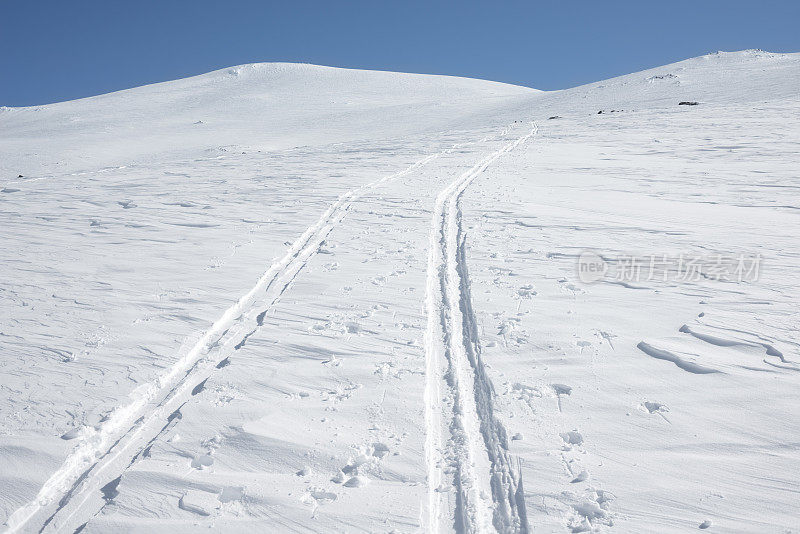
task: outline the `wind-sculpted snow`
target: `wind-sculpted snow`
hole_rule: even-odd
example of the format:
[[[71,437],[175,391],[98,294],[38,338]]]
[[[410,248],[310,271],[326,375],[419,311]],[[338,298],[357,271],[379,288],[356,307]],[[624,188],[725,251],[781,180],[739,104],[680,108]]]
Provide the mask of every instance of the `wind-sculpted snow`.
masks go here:
[[[0,516],[8,532],[341,532],[585,532],[792,532],[798,525],[800,345],[796,323],[800,183],[797,174],[800,56],[746,51],[709,55],[564,91],[546,92],[476,80],[283,64],[246,65],[181,80],[56,105],[0,110],[0,484]]]
[[[464,195],[464,220],[472,222],[469,238],[471,292],[488,373],[498,392],[496,405],[511,438],[510,452],[520,458],[530,524],[547,531],[676,532],[703,527],[742,532],[788,529],[798,520],[791,501],[795,498],[798,426],[789,416],[795,408],[800,341],[791,323],[798,287],[792,274],[798,260],[790,246],[798,229],[797,201],[784,194],[799,188],[788,162],[800,146],[800,132],[781,118],[799,105],[796,99],[753,106],[739,104],[710,109],[697,106],[692,113],[657,109],[636,114],[590,115],[541,122],[537,141],[511,161],[500,161],[492,176],[478,182]],[[580,282],[579,264],[587,251],[604,261],[609,270],[589,283]],[[749,271],[760,254],[760,272],[740,281],[719,275],[729,257]]]

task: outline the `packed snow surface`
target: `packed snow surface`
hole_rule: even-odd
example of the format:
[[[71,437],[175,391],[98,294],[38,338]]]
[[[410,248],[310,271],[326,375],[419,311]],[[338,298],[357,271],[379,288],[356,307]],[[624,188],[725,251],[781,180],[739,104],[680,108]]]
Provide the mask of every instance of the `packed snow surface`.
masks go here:
[[[0,519],[7,532],[687,532],[795,532],[800,530],[800,313],[800,173],[800,55],[745,51],[705,56],[568,90],[547,92],[481,80],[288,64],[253,64],[81,100],[27,108],[0,108]]]

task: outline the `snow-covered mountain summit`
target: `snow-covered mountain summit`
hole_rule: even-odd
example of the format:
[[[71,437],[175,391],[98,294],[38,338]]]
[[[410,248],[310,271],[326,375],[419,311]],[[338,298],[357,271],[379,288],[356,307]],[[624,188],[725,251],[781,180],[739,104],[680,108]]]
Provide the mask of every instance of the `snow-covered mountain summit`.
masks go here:
[[[156,84],[68,102],[24,108],[6,108],[0,117],[0,171],[11,172],[19,168],[27,174],[35,174],[56,164],[108,165],[138,157],[177,157],[193,151],[236,145],[271,150],[303,145],[402,135],[447,128],[464,114],[487,108],[509,96],[537,93],[531,89],[494,82],[455,77],[346,69],[303,64],[277,63],[261,63],[236,66],[184,79]],[[25,156],[25,166],[12,165],[20,154]],[[37,148],[35,153],[25,150],[32,145]]]

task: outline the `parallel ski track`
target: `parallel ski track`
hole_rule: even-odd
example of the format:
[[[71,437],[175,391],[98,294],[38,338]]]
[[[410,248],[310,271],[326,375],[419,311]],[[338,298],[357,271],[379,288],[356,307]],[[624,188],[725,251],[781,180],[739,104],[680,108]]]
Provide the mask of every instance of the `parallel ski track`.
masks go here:
[[[444,522],[452,520],[456,531],[465,533],[502,532],[527,533],[528,529],[521,478],[508,451],[505,429],[494,415],[493,404],[494,390],[483,366],[475,316],[472,308],[460,203],[461,196],[470,183],[499,158],[534,136],[538,129],[533,125],[529,133],[504,145],[467,170],[438,194],[433,213],[429,237],[426,294],[427,328],[425,338],[426,370],[425,404],[426,436],[425,452],[428,478],[427,519],[423,517],[427,532],[438,532]],[[445,474],[453,471],[452,487],[455,491],[455,515],[451,518],[442,517],[443,497],[451,487]]]
[[[265,314],[286,290],[311,257],[315,255],[327,236],[346,215],[354,202],[379,186],[414,172],[434,159],[470,143],[462,143],[420,159],[400,172],[386,176],[342,194],[288,249],[283,257],[271,265],[250,290],[222,314],[185,355],[155,380],[138,388],[132,393],[130,402],[115,409],[99,427],[90,429],[59,469],[45,482],[35,498],[12,513],[5,522],[6,532],[58,530],[67,524],[81,523],[80,513],[84,514],[84,521],[95,514],[80,509],[107,484],[113,483],[180,414],[180,408],[196,388],[213,373],[232,352],[243,346],[246,340],[261,324]],[[482,142],[494,137],[489,136],[477,142]]]

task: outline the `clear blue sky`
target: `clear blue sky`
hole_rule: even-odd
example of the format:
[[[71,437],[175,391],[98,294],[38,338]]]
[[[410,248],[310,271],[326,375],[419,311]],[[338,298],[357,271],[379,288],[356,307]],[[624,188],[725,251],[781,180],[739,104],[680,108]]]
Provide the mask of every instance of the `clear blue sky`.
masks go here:
[[[754,48],[783,52],[800,51],[800,0],[590,1],[396,1],[283,1],[127,0],[0,0],[0,105],[21,106],[67,100],[192,75],[232,65],[264,61],[307,62],[335,66],[456,75],[504,81],[542,89],[566,88],[719,50]]]

